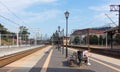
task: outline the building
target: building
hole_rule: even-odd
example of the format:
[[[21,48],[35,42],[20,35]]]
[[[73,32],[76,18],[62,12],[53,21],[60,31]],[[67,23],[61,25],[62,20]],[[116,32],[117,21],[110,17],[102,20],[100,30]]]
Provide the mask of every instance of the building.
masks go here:
[[[69,45],[70,39],[70,37],[65,37],[63,39],[63,45],[66,45],[66,41],[68,46]],[[66,39],[67,38],[67,42]]]
[[[74,41],[75,37],[79,37],[80,41],[80,45],[82,43],[84,43],[84,39],[88,34],[91,35],[97,35],[95,36],[100,37],[101,34],[104,38],[105,37],[105,33],[103,33],[107,30],[103,28],[85,28],[87,29],[74,30],[72,34],[70,35],[70,39],[71,43]],[[108,29],[108,28],[107,27],[107,29]]]

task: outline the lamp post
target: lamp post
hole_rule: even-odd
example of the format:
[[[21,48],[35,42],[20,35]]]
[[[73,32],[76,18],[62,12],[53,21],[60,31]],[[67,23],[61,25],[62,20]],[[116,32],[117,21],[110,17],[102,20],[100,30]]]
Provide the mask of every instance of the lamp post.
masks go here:
[[[63,35],[62,39],[62,43],[63,47],[62,50],[62,54],[64,54],[64,28],[62,31],[62,37]]]
[[[67,41],[68,37],[67,39],[68,35],[68,22],[69,12],[67,11],[65,12],[66,24],[66,59],[68,56],[68,50],[67,45],[68,39]]]
[[[58,26],[58,50],[60,50],[60,26]]]

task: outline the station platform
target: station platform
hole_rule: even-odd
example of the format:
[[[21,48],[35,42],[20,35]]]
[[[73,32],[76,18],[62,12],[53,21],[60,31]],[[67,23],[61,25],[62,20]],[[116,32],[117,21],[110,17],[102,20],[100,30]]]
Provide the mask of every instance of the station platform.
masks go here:
[[[91,54],[90,61],[91,65],[89,66],[88,66],[84,64],[82,64],[82,66],[78,67],[80,66],[71,66],[73,67],[68,66],[67,59],[66,57],[65,59],[65,52],[63,54],[62,50],[55,49],[57,48],[53,46],[49,46],[44,48],[43,49],[38,51],[23,58],[10,64],[9,64],[2,68],[0,68],[0,72],[120,72],[120,68],[119,64],[118,64],[113,61],[115,61],[119,63],[120,60],[112,58],[108,57],[110,58],[104,57],[106,56],[99,55],[92,53]],[[73,52],[77,50],[68,48],[68,55],[69,55]],[[64,50],[65,51],[65,47]],[[107,61],[109,62],[106,62]]]
[[[65,54],[62,54],[61,51],[60,51],[54,47],[49,51],[49,55],[47,57],[47,53],[32,69],[31,68],[30,72],[95,72],[91,70],[90,70],[88,66],[86,65],[82,65],[81,67],[77,66],[72,67],[68,66],[67,59],[66,57],[65,59]]]
[[[49,66],[47,67],[49,67],[46,72],[95,72],[92,70],[90,70],[89,66],[82,64],[82,66],[75,66],[77,65],[73,66],[69,66],[67,62],[67,58],[65,56],[65,51],[64,54],[59,50],[54,48],[53,51],[50,61]]]

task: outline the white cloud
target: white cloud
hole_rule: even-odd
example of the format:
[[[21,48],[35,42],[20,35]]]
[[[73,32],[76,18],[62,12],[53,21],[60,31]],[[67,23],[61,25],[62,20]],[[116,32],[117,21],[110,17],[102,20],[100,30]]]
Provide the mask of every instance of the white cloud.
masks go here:
[[[97,11],[109,11],[109,5],[102,5],[100,6],[93,6],[89,7],[89,9]]]
[[[1,3],[5,4],[8,8],[14,12],[18,12],[21,11],[30,6],[33,4],[38,3],[53,3],[57,1],[58,0],[0,0],[1,4],[0,2],[0,12],[4,12],[2,13],[8,12],[8,11]]]
[[[95,19],[102,19],[106,18],[105,13],[100,13],[99,15],[95,15],[94,18]]]
[[[113,13],[110,14],[110,13],[109,14],[107,13],[107,16],[105,15],[105,13],[100,13],[100,14],[96,15],[93,16],[93,19],[94,21],[91,23],[98,24],[99,23],[100,26],[106,25],[105,26],[109,26],[110,25],[110,26],[117,26],[117,16],[114,14]],[[107,16],[109,16],[107,17]],[[112,19],[110,20],[110,19]],[[111,21],[112,20],[112,21]],[[113,22],[114,22],[114,23]]]
[[[56,15],[60,15],[58,14],[62,12],[58,10],[56,10],[52,9],[54,10],[49,10],[39,13],[32,13],[28,12],[23,14],[28,16],[29,17],[24,20],[29,21],[30,24],[32,21],[32,23],[35,22],[42,22],[50,19],[55,18],[58,16]]]
[[[17,15],[17,16],[21,16],[23,19],[23,17],[27,18],[32,21],[37,18],[41,19],[42,20],[45,18],[45,19],[51,16],[53,16],[58,12],[55,10],[51,10],[45,11],[38,13],[28,12],[24,9],[27,8],[28,8],[32,5],[38,3],[46,4],[47,3],[48,5],[48,3],[52,4],[50,3],[54,3],[58,0],[2,0],[4,1],[0,0],[0,14],[8,18],[11,18],[11,16],[14,20],[15,18],[10,12],[11,11]],[[6,9],[8,8],[11,10],[9,11],[7,10],[9,9]],[[5,6],[7,6],[7,8],[6,8]],[[46,17],[44,17],[45,15]],[[44,18],[42,18],[43,16]],[[32,12],[32,9],[31,10]]]
[[[36,12],[31,12],[26,11],[26,8],[28,8],[33,5],[37,3],[38,4],[50,4],[55,3],[58,1],[56,0],[0,0],[1,3],[0,4],[0,15],[5,16],[5,17],[10,19],[15,22],[21,25],[22,24],[23,24],[21,20],[16,18],[16,17],[11,14],[4,6],[4,5],[6,6],[14,13],[23,20],[26,24],[31,24],[31,22],[33,23],[38,22],[45,21],[52,18],[56,17],[56,16],[59,12],[59,10],[53,10],[55,9],[51,10],[49,10],[38,12],[40,13]],[[9,24],[11,23],[5,20],[3,21],[5,21],[4,24],[6,27],[10,27],[8,29],[12,30],[11,29],[12,27],[14,26],[11,26],[15,24]],[[1,2],[2,3],[4,4],[2,6]],[[2,19],[1,17],[0,20]],[[32,9],[30,10],[32,11]],[[29,25],[25,25],[27,26]]]
[[[110,5],[119,5],[120,4],[120,0],[107,0],[109,1],[105,1],[107,2],[102,4],[97,6],[98,5],[94,6],[90,6],[89,9],[96,11],[109,11],[110,9]]]
[[[116,16],[117,12],[110,12],[110,5],[117,5],[120,4],[120,1],[119,0],[106,0],[106,2],[105,3],[103,3],[101,5],[91,6],[89,7],[89,9],[94,11],[96,15],[93,16],[94,24],[98,23],[97,24],[99,23],[103,25],[111,23],[111,26],[116,26],[117,25],[117,20],[118,18],[117,18],[118,16]],[[116,24],[112,24],[112,21],[107,16],[105,16],[105,13],[107,13],[109,17],[112,19]],[[97,22],[95,23],[95,22]]]

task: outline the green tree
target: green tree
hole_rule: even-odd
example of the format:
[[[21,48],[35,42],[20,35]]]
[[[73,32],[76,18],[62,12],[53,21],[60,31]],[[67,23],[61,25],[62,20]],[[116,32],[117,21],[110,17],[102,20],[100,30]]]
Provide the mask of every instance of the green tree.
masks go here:
[[[16,34],[12,32],[8,31],[7,27],[6,29],[0,22],[0,31],[2,44],[12,44],[12,41],[13,37],[16,38]]]
[[[24,26],[20,26],[19,28],[20,32],[19,30],[19,36],[21,37],[21,41],[22,40],[28,39],[30,33],[28,32],[28,28]]]
[[[7,30],[1,23],[0,25],[0,33],[3,34],[10,34],[9,30],[8,32]]]
[[[74,44],[79,44],[80,42],[79,36],[76,36],[73,41]]]
[[[57,31],[54,33],[53,32],[52,39],[54,44],[58,44],[59,39],[59,35]]]
[[[87,44],[87,37],[86,35],[83,39],[83,43],[86,44]]]
[[[114,39],[116,43],[120,45],[120,34],[116,34],[115,39]]]
[[[111,42],[111,38],[109,33],[108,32],[107,39],[108,44],[109,46]]]
[[[99,39],[99,43],[101,46],[104,40],[102,36],[103,35],[100,35]]]
[[[98,44],[98,37],[95,35],[90,35],[89,37],[90,41],[89,39],[90,43],[91,44]]]

